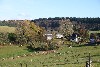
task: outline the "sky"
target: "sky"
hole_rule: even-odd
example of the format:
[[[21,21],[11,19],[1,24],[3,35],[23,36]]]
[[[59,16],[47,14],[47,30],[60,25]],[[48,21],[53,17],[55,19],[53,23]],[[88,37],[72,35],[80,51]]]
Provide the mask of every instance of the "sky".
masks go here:
[[[100,0],[0,0],[0,20],[11,20],[26,19],[35,19],[42,18],[57,17],[100,17]]]

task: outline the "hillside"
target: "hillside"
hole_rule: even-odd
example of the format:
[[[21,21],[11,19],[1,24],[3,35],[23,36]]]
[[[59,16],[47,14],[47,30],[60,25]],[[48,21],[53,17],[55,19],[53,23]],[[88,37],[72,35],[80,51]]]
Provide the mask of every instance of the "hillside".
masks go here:
[[[0,33],[15,33],[16,32],[16,28],[20,28],[25,27],[27,30],[30,26],[31,29],[33,29],[34,33],[39,32],[41,30],[43,30],[38,26],[33,23],[35,22],[31,22],[27,20],[16,20],[18,21],[12,20],[8,20],[10,21],[0,21]]]
[[[36,24],[40,26],[45,27],[45,29],[51,29],[55,30],[59,28],[61,25],[63,20],[64,21],[65,21],[69,19],[72,24],[73,24],[74,28],[77,28],[75,29],[80,28],[84,28],[90,30],[100,30],[100,18],[98,17],[94,18],[90,18],[86,17],[87,18],[82,18],[78,17],[80,18],[74,17],[57,17],[53,18],[41,18],[33,20]]]
[[[0,26],[0,33],[15,33],[16,27],[12,27],[4,26]]]

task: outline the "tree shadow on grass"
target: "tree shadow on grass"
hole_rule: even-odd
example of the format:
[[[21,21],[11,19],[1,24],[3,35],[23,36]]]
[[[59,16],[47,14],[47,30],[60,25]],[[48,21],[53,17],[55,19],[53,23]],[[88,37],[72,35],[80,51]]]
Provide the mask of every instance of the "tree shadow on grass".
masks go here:
[[[24,50],[27,50],[29,52],[36,52],[41,50],[34,48],[30,46],[25,47],[28,48]]]
[[[31,46],[24,46],[27,47],[23,50],[27,50],[29,52],[36,52],[38,50],[36,50]]]
[[[39,48],[41,47],[35,48],[31,46],[33,45],[29,45],[29,47],[28,45],[26,50],[28,50],[29,52],[33,52],[44,51],[48,51],[44,48]]]

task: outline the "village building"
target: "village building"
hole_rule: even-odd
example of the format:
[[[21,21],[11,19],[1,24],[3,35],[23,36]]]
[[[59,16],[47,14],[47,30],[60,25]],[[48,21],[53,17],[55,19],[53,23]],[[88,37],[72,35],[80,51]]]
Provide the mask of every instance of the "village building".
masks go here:
[[[81,38],[79,36],[77,33],[73,33],[70,39],[70,41],[75,42],[79,42]]]
[[[64,37],[63,35],[58,33],[57,35],[56,33],[56,38],[60,39]]]
[[[47,40],[52,40],[53,39],[53,35],[51,34],[45,34]]]

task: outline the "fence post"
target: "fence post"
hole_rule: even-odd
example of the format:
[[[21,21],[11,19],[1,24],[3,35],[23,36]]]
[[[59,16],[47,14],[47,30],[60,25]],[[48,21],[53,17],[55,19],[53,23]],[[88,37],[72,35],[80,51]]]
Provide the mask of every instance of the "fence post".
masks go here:
[[[26,66],[27,67],[27,63]]]
[[[20,63],[20,66],[22,67],[22,63]]]
[[[89,58],[87,62],[86,60],[86,67],[91,67],[91,63],[90,52],[89,54]]]
[[[13,60],[14,58],[14,53],[13,55]]]
[[[89,67],[88,61],[86,61],[86,67]]]
[[[89,67],[90,67],[91,63],[90,52],[89,55]]]

